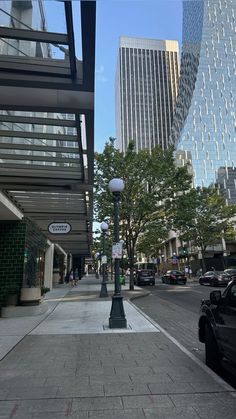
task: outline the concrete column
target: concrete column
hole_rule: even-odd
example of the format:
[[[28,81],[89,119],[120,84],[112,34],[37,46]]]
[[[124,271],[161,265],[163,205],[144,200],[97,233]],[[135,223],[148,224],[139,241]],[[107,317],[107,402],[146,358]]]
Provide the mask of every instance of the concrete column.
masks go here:
[[[166,244],[164,244],[164,254],[163,252],[164,256],[164,260],[166,261],[167,259],[167,253]]]
[[[46,251],[45,255],[45,259],[44,278],[44,286],[49,288],[52,289],[53,275],[53,267],[54,249],[54,244],[50,244]]]
[[[181,243],[178,237],[176,237],[176,252],[178,256],[179,251],[177,250],[181,247]]]
[[[73,254],[69,253],[67,255],[67,272],[71,272],[70,271],[72,268],[72,255]]]

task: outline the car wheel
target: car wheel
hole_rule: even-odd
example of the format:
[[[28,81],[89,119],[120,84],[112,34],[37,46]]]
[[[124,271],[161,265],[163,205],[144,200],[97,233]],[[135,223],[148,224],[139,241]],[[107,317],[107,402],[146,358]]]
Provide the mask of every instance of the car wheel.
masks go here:
[[[165,283],[165,281],[162,277],[162,283]]]
[[[186,285],[186,281],[185,282],[184,280],[183,285]]]
[[[216,282],[213,278],[210,282],[210,286],[213,287],[217,286]]]
[[[222,358],[213,332],[211,326],[207,323],[206,322],[205,329],[205,359],[206,365],[215,371],[218,371],[220,367],[221,358]]]

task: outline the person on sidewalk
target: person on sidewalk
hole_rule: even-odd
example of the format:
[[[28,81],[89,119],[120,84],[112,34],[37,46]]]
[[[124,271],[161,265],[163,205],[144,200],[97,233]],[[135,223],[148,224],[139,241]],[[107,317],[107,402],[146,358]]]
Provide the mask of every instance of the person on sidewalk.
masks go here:
[[[69,276],[69,282],[71,286],[74,286],[74,273],[72,269],[71,270]]]
[[[74,278],[74,286],[78,285],[78,282],[80,278],[79,277],[79,272],[78,268],[75,269]]]

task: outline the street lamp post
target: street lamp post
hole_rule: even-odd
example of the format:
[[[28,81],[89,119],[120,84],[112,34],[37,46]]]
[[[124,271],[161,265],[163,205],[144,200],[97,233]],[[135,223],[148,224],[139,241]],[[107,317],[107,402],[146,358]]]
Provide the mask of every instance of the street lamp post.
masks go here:
[[[98,261],[100,254],[98,251],[95,255],[95,262],[96,260],[95,267],[96,271],[95,273],[96,279],[99,279],[99,265]]]
[[[122,247],[122,255],[121,259],[122,263],[122,276],[124,276],[124,268],[123,263],[124,251],[123,253],[124,240],[122,239],[119,241]]]
[[[112,304],[109,321],[109,327],[113,329],[114,328],[126,328],[127,326],[123,304],[123,298],[120,293],[119,275],[120,265],[120,259],[116,256],[114,262],[115,268],[115,287],[114,294],[112,297]],[[118,206],[119,202],[121,193],[124,188],[124,183],[122,179],[115,178],[110,181],[108,186],[113,195],[114,201],[114,240],[115,244],[119,244],[119,227]]]
[[[108,297],[107,287],[106,282],[106,267],[105,244],[105,237],[108,229],[108,225],[106,222],[102,222],[100,228],[101,228],[102,236],[102,256],[101,260],[102,264],[102,281],[101,285],[100,298],[107,297]]]

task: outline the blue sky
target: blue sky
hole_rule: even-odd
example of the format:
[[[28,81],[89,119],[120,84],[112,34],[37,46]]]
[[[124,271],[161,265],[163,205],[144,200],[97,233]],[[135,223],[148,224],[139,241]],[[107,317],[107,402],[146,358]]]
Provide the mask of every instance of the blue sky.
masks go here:
[[[95,96],[95,151],[102,151],[105,143],[111,135],[115,138],[115,74],[119,36],[134,36],[146,38],[165,39],[171,39],[178,40],[181,49],[182,35],[182,0],[97,0],[97,7],[96,55],[96,73]]]
[[[181,49],[182,35],[182,0],[97,0],[96,46],[96,67],[95,90],[95,150],[102,152],[105,143],[110,136],[115,137],[115,75],[119,35],[159,39],[171,39],[179,41],[179,46]],[[46,14],[48,30],[61,32],[65,31],[64,7],[63,3],[48,0],[45,2],[46,8]],[[80,46],[80,33],[78,29],[79,16],[79,1],[73,0],[74,26],[77,30],[75,34],[76,46]],[[76,47],[77,58],[81,58],[81,50]],[[59,52],[57,49],[56,55],[57,57]]]

